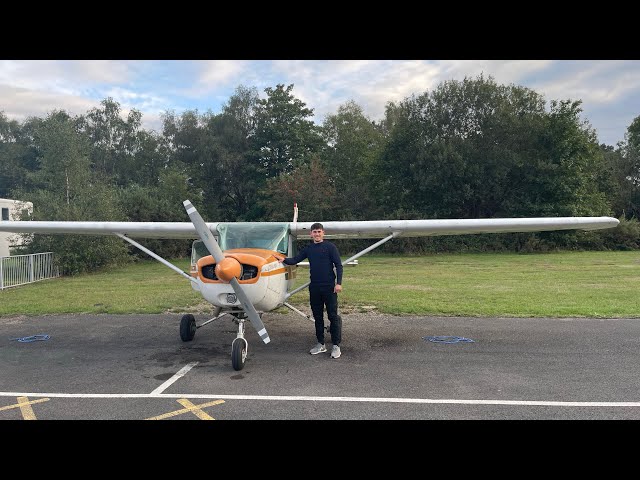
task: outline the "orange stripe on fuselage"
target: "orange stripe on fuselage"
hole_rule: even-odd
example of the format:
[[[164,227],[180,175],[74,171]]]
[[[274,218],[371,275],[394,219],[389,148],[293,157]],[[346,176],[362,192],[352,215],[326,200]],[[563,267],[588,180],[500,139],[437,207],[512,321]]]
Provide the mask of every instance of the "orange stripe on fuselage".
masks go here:
[[[286,268],[280,268],[270,271],[261,273],[262,276],[269,276],[286,273]]]

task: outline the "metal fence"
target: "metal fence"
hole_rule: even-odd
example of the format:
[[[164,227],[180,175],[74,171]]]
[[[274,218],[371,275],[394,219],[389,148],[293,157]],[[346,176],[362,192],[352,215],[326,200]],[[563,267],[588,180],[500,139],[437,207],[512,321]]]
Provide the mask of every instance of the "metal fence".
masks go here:
[[[53,263],[53,252],[46,252],[35,254],[10,256],[0,257],[0,290],[60,276],[58,268]]]

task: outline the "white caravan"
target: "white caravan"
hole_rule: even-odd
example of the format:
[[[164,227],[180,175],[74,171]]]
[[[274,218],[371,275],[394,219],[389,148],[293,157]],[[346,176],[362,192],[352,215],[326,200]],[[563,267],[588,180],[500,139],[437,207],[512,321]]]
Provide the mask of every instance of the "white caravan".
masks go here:
[[[29,218],[20,218],[21,213],[26,210],[30,216],[33,210],[33,204],[30,202],[0,198],[0,221],[11,221],[26,220]],[[6,232],[0,232],[0,257],[6,256],[10,256],[10,248],[20,244],[21,240],[20,236]]]

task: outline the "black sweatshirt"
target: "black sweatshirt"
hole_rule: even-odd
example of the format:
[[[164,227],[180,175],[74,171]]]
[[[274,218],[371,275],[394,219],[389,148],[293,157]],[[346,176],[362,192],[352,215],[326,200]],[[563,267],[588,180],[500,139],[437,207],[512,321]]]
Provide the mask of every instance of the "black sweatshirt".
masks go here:
[[[312,243],[305,247],[294,257],[284,258],[283,263],[288,265],[297,264],[306,258],[309,260],[310,268],[310,276],[311,284],[315,286],[324,286],[338,284],[342,284],[342,280],[343,268],[337,247],[332,243],[327,241],[323,241],[318,243]]]

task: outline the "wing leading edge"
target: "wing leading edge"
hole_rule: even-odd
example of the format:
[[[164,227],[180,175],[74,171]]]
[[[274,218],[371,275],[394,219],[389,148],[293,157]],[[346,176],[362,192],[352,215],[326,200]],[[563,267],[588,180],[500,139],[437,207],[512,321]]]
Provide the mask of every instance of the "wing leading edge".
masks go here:
[[[332,221],[322,222],[326,233],[325,238],[382,238],[394,233],[407,237],[454,235],[488,233],[526,232],[575,229],[592,230],[612,228],[618,225],[619,221],[612,217],[553,217],[521,218],[463,219],[347,221]],[[18,233],[103,235],[122,234],[134,238],[196,239],[200,237],[191,222],[96,222],[74,221],[0,221],[0,231]],[[290,222],[290,231],[296,237],[308,236],[312,222]],[[214,235],[218,234],[217,227],[218,223],[207,223],[207,226]]]

